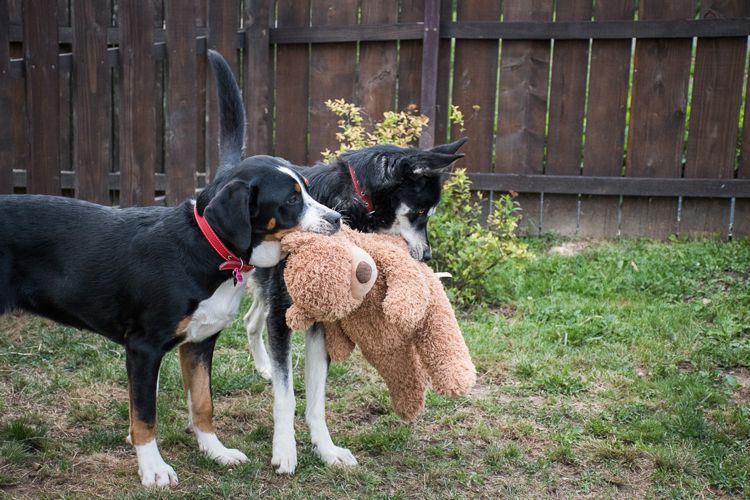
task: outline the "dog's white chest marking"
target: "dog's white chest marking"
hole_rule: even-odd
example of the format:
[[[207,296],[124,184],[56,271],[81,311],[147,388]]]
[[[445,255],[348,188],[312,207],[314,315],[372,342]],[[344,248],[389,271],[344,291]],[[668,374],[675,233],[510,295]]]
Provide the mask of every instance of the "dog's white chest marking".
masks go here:
[[[238,314],[241,301],[245,291],[245,284],[250,273],[243,273],[244,283],[235,285],[233,279],[229,279],[220,285],[211,297],[201,302],[192,317],[186,328],[185,342],[200,342],[216,334],[232,323]]]

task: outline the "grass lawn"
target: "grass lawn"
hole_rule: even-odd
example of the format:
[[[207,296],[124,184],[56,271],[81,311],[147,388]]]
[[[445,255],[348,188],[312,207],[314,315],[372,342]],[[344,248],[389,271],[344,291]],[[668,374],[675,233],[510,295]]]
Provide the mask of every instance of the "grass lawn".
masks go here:
[[[227,445],[242,449],[251,461],[229,470],[199,455],[193,436],[185,432],[186,410],[175,352],[166,357],[161,373],[158,438],[165,460],[176,468],[180,481],[176,495],[368,497],[671,496],[750,496],[750,243],[692,242],[565,243],[563,256],[549,250],[560,241],[530,239],[532,258],[503,270],[495,285],[499,306],[479,306],[460,314],[463,331],[479,372],[479,383],[469,397],[451,401],[429,393],[426,411],[412,424],[403,424],[392,414],[384,384],[360,356],[331,368],[328,398],[329,425],[335,441],[351,449],[361,464],[348,470],[324,467],[313,455],[304,421],[302,335],[297,335],[294,353],[299,464],[295,477],[277,477],[271,466],[272,402],[270,386],[250,369],[246,340],[239,320],[220,339],[214,363],[214,389],[218,430]],[[21,314],[0,317],[0,496],[36,496],[85,495],[151,497],[139,485],[134,451],[124,441],[128,426],[124,356],[120,347],[99,337]]]

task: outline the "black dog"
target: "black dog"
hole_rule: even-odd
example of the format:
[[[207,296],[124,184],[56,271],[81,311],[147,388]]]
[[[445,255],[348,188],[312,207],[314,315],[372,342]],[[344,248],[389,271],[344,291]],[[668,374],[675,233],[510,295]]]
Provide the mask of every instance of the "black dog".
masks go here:
[[[147,486],[176,485],[177,478],[173,469],[163,461],[155,441],[156,397],[160,362],[165,353],[178,345],[190,413],[189,420],[202,450],[220,463],[230,464],[248,460],[241,452],[223,447],[213,429],[210,379],[212,354],[219,331],[236,316],[245,286],[236,286],[253,266],[274,266],[281,258],[279,238],[288,231],[303,230],[331,233],[340,228],[340,215],[314,201],[306,191],[304,179],[282,160],[259,155],[240,162],[245,120],[243,109],[227,104],[239,100],[239,91],[230,70],[220,54],[208,54],[217,77],[221,113],[220,166],[217,177],[196,199],[172,208],[140,208],[116,209],[61,197],[24,195],[0,197],[0,314],[19,308],[69,325],[99,333],[125,346],[130,398],[130,440],[136,448],[141,482]]]
[[[316,200],[341,213],[347,224],[360,231],[399,234],[407,241],[412,257],[418,260],[430,260],[431,251],[427,235],[427,224],[440,199],[443,173],[458,159],[465,155],[456,152],[467,140],[461,140],[427,150],[379,145],[345,153],[332,163],[298,169],[310,180],[309,192]],[[257,269],[252,278],[255,284],[253,305],[244,318],[250,346],[256,368],[263,377],[272,379],[274,391],[274,434],[272,463],[279,473],[294,473],[297,460],[293,423],[295,407],[291,376],[291,333],[285,322],[285,313],[290,301],[283,282],[283,261],[274,269]],[[317,326],[307,332],[305,359],[306,417],[315,453],[327,464],[355,465],[356,460],[349,450],[335,446],[328,431],[325,419],[325,389],[328,365],[322,328]],[[264,325],[268,327],[271,358],[267,354],[262,337]]]

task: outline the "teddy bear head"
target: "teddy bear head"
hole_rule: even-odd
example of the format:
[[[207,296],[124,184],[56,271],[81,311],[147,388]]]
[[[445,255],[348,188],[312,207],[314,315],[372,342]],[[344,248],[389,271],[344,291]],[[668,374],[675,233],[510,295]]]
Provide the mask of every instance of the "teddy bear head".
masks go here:
[[[316,321],[334,321],[346,317],[361,304],[366,294],[372,289],[377,277],[377,268],[371,256],[352,243],[340,232],[331,236],[305,232],[294,232],[284,237],[281,242],[282,251],[289,254],[284,273],[285,282],[293,303],[287,312],[287,322],[294,330],[306,330]]]

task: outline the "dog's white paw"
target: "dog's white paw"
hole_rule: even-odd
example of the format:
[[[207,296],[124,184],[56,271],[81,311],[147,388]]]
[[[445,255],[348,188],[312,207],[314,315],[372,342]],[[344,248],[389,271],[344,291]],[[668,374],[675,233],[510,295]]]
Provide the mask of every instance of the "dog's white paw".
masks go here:
[[[208,450],[203,450],[208,457],[220,464],[228,466],[234,466],[248,461],[248,457],[242,452],[237,449],[222,448],[224,449],[220,451],[216,450],[206,451]]]
[[[138,473],[143,486],[150,488],[164,488],[178,485],[178,479],[176,473],[173,468],[164,461],[159,453],[155,441],[143,445],[137,445],[136,450],[138,458]]]
[[[297,464],[297,458],[296,443],[292,440],[291,443],[278,444],[274,443],[272,460],[271,463],[275,468],[277,474],[294,474]]]
[[[344,466],[357,466],[357,461],[349,449],[344,448],[333,445],[326,447],[314,447],[315,454],[327,465]]]
[[[218,439],[215,433],[208,433],[202,432],[196,429],[196,434],[198,441],[200,451],[204,453],[209,458],[220,464],[230,466],[236,465],[248,461],[247,456],[239,450],[226,448]]]

